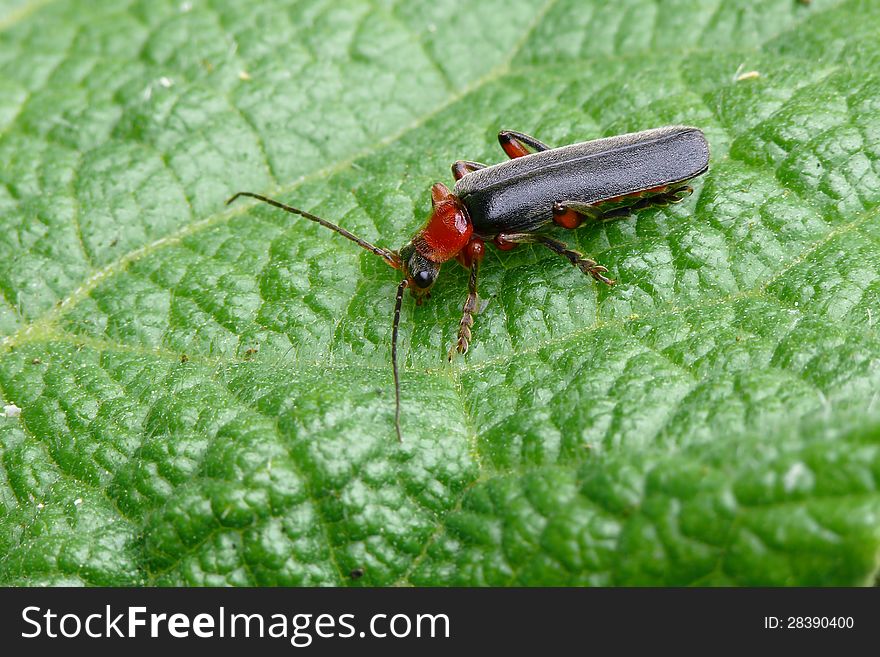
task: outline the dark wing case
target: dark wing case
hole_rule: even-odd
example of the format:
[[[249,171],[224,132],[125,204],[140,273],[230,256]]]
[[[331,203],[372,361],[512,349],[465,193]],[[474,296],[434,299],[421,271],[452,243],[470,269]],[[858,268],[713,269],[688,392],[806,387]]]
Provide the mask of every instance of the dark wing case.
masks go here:
[[[467,207],[477,233],[487,235],[503,232],[526,232],[534,230],[552,220],[552,205],[558,201],[575,201],[590,204],[660,186],[686,182],[708,170],[709,148],[704,135],[699,129],[686,126],[669,126],[661,128],[595,140],[535,153],[469,173],[456,183],[455,192]]]

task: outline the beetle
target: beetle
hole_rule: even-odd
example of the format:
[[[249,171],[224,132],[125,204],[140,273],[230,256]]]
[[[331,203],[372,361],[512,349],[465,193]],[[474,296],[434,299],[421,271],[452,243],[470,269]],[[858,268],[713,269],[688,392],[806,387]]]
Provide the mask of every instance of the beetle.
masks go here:
[[[623,216],[640,209],[680,202],[694,191],[688,183],[708,170],[710,148],[703,132],[695,127],[674,125],[553,148],[524,133],[506,130],[499,132],[498,141],[509,159],[493,166],[459,159],[451,167],[456,182],[451,192],[442,182],[431,187],[432,211],[427,221],[404,246],[397,251],[373,245],[341,227],[310,213],[254,192],[237,192],[225,204],[247,196],[310,220],[336,232],[383,259],[390,266],[404,274],[397,288],[392,325],[391,355],[395,394],[395,428],[400,441],[400,383],[397,360],[397,339],[403,295],[408,288],[418,305],[426,300],[444,262],[454,259],[469,271],[468,294],[464,304],[456,343],[449,349],[449,358],[468,352],[478,301],[477,287],[479,268],[488,241],[505,252],[521,244],[536,244],[548,248],[597,281],[611,286],[616,282],[606,276],[607,268],[545,233],[553,226],[576,230],[584,221],[597,222]]]

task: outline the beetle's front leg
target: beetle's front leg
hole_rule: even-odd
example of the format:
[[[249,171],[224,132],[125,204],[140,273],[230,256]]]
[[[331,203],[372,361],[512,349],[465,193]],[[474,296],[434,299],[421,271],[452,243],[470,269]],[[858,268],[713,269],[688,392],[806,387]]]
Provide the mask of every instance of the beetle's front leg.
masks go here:
[[[462,318],[460,322],[457,343],[450,348],[447,358],[451,361],[456,353],[465,354],[469,348],[469,343],[472,337],[471,328],[474,323],[473,315],[477,312],[478,298],[477,285],[479,268],[484,252],[484,244],[481,238],[473,238],[463,250],[458,259],[460,263],[469,268],[470,272],[468,288],[468,295],[462,310]]]
[[[547,236],[535,233],[513,233],[511,234],[501,234],[496,237],[496,242],[512,244],[525,243],[531,243],[540,244],[569,260],[571,264],[595,279],[608,285],[614,285],[615,281],[603,275],[609,270],[597,262],[570,248],[563,242]]]

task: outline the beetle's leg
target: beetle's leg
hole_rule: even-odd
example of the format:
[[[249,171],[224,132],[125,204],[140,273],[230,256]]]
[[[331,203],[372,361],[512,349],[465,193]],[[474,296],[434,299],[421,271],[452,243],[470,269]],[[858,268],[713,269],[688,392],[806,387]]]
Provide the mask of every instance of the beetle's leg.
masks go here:
[[[684,185],[675,189],[665,192],[645,197],[640,199],[629,205],[604,212],[597,218],[603,221],[625,217],[637,211],[653,207],[663,207],[681,202],[693,193],[693,187],[688,185]]]
[[[511,243],[531,243],[540,244],[569,260],[571,264],[598,281],[614,286],[615,281],[605,276],[608,269],[577,251],[571,249],[563,242],[544,235],[533,233],[514,233],[512,234],[502,234],[497,237],[500,241]]]
[[[686,185],[660,193],[646,196],[626,208],[631,212],[651,207],[663,207],[681,202],[693,193],[693,188],[688,185]]]
[[[477,285],[479,266],[484,254],[484,244],[482,239],[474,237],[462,251],[460,262],[469,268],[470,272],[468,288],[468,295],[462,310],[462,318],[460,322],[457,342],[449,349],[448,358],[450,362],[456,353],[465,354],[468,350],[470,340],[472,336],[471,329],[474,322],[473,316],[478,310],[478,298]]]
[[[455,180],[458,180],[468,173],[481,169],[486,168],[487,165],[471,161],[458,160],[451,167]]]
[[[512,159],[530,154],[534,152],[549,150],[549,146],[526,134],[514,131],[505,130],[498,133],[498,141],[508,157]]]
[[[449,361],[452,361],[455,353],[466,354],[469,348],[469,343],[472,336],[471,329],[474,322],[473,316],[477,311],[478,298],[477,287],[477,280],[479,268],[479,260],[475,260],[471,265],[468,289],[468,295],[462,310],[462,317],[460,321],[457,343],[449,349],[448,356]]]
[[[661,199],[662,204],[674,204],[679,203],[691,195],[695,190],[689,185],[684,185],[682,186],[660,195],[656,197],[645,199],[647,202],[656,199]]]
[[[567,229],[575,229],[581,225],[585,218],[596,220],[602,218],[602,213],[596,206],[576,201],[563,201],[554,203],[552,207],[553,220],[557,224]]]
[[[687,184],[677,188],[639,198],[636,194],[633,201],[626,205],[609,210],[602,210],[600,206],[576,201],[562,201],[554,203],[552,207],[553,219],[555,223],[567,229],[577,229],[586,218],[595,221],[606,221],[627,216],[637,211],[652,207],[663,207],[680,202],[693,193],[693,188]]]

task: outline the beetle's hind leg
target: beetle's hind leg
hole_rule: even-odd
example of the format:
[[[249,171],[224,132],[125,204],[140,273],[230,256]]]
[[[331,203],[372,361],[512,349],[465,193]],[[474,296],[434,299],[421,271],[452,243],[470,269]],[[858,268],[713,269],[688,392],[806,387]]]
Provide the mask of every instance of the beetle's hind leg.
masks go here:
[[[514,159],[520,157],[536,152],[549,150],[551,147],[526,134],[514,131],[505,130],[498,133],[498,139],[501,146],[510,159]]]
[[[684,185],[660,195],[666,200],[667,204],[674,204],[679,203],[694,193],[694,188],[689,185]]]
[[[535,233],[515,233],[511,234],[500,234],[496,239],[501,242],[514,244],[525,243],[541,244],[555,253],[564,257],[574,266],[595,279],[608,285],[614,285],[615,281],[605,276],[608,269],[595,261],[570,248],[563,242],[547,236]]]
[[[636,200],[631,204],[605,211],[597,218],[602,221],[615,219],[627,216],[640,210],[655,207],[664,207],[681,202],[693,193],[693,187],[688,185],[684,185],[674,189],[651,195],[645,196]]]
[[[553,220],[557,224],[567,229],[575,229],[581,225],[586,218],[592,221],[607,221],[624,217],[643,209],[654,207],[665,207],[669,205],[679,203],[693,193],[693,187],[685,184],[675,188],[657,192],[651,190],[626,196],[609,199],[601,203],[594,205],[576,201],[563,201],[554,203],[552,207]]]
[[[653,207],[663,207],[681,202],[693,193],[694,189],[688,185],[683,185],[676,188],[666,190],[659,193],[645,196],[626,209],[633,211]]]
[[[575,201],[564,201],[562,202],[555,202],[551,208],[554,222],[558,225],[567,229],[575,229],[579,227],[585,219],[598,220],[602,219],[603,215],[600,209],[593,205]]]
[[[467,174],[487,167],[487,165],[481,163],[470,161],[459,160],[454,163],[451,168],[455,181],[459,180]]]

